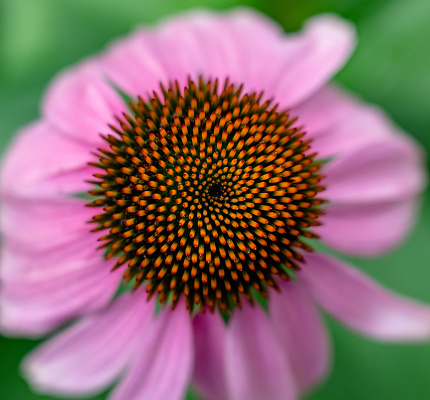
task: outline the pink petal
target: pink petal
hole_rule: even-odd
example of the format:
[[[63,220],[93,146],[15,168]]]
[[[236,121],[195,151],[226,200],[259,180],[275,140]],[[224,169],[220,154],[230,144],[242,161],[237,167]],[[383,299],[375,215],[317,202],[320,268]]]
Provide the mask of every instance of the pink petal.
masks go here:
[[[136,349],[136,356],[124,378],[109,398],[113,400],[139,400],[143,399],[160,400],[179,400],[184,398],[192,373],[193,353],[191,318],[184,306],[180,304],[175,311],[164,310],[157,321],[141,338],[141,346]]]
[[[417,144],[410,139],[391,123],[386,115],[375,107],[364,104],[341,90],[333,87],[325,87],[291,112],[304,123],[309,135],[313,140],[312,147],[322,157],[333,157],[324,169],[326,191],[321,195],[330,201],[325,208],[326,214],[322,219],[324,226],[315,229],[325,243],[337,250],[358,255],[373,255],[386,251],[394,246],[405,237],[414,221],[414,210],[417,206],[417,196],[423,189],[426,179],[424,171],[422,154]]]
[[[2,205],[1,214],[1,230],[4,236],[23,246],[22,251],[27,252],[33,250],[37,251],[51,249],[56,246],[68,244],[72,241],[82,238],[85,235],[90,236],[88,239],[95,247],[98,235],[90,233],[91,226],[87,223],[95,213],[94,209],[85,206],[85,202],[79,199],[69,198],[62,198],[46,200],[42,199],[28,199],[15,198],[11,199],[6,199]]]
[[[397,134],[402,133],[389,120],[388,116],[378,107],[365,103],[346,91],[331,84],[322,88],[305,101],[291,110],[291,115],[298,117],[298,121],[305,127],[308,137],[312,139],[312,149],[318,152],[320,157],[325,158],[336,156],[337,157],[368,144],[382,140],[388,140]]]
[[[416,200],[411,199],[383,202],[372,204],[361,204],[353,205],[333,204],[325,208],[325,214],[321,219],[323,225],[312,230],[320,235],[323,242],[329,246],[339,251],[360,256],[370,256],[379,254],[394,248],[409,232],[415,222],[418,205]]]
[[[111,300],[119,286],[122,275],[122,270],[110,272],[115,262],[106,262],[98,252],[84,260],[63,258],[61,262],[54,265],[50,264],[50,269],[38,265],[39,260],[32,261],[31,257],[16,256],[17,250],[9,251],[5,245],[2,265],[12,269],[16,264],[22,270],[27,269],[28,273],[15,274],[11,277],[3,278],[0,296],[0,327],[4,333],[17,335],[38,336],[45,334],[73,318],[101,308]],[[61,258],[58,254],[56,258]]]
[[[292,38],[294,52],[285,44],[285,60],[279,73],[280,79],[273,79],[273,85],[276,89],[274,97],[283,107],[289,107],[298,104],[306,99],[324,85],[345,63],[349,58],[355,46],[356,39],[354,27],[346,21],[339,18],[335,15],[327,14],[313,17],[307,20],[303,30],[303,38],[296,38],[296,44]],[[273,77],[270,67],[266,72],[268,77]]]
[[[132,295],[128,294],[120,297],[104,310],[86,317],[79,322],[40,346],[25,359],[23,366],[24,372],[33,387],[37,392],[55,395],[80,396],[88,396],[96,394],[110,386],[126,367],[132,358],[147,329],[154,311],[154,304],[146,302],[146,293],[140,292]]]
[[[297,277],[305,286],[321,307],[349,327],[362,333],[384,341],[407,341],[428,340],[430,336],[430,308],[426,306],[395,294],[380,286],[360,272],[344,262],[322,254],[307,255],[307,263]]]
[[[274,96],[276,101],[285,107],[298,103],[322,86],[344,63],[349,56],[354,45],[354,32],[349,24],[333,16],[324,16],[311,19],[301,34],[287,36],[282,34],[280,27],[266,17],[249,9],[242,8],[233,12],[222,14],[203,12],[195,12],[167,20],[157,28],[140,30],[129,38],[116,43],[102,60],[102,66],[111,80],[132,96],[144,95],[158,89],[158,83],[176,79],[183,85],[189,75],[195,80],[200,76],[218,78],[222,81],[228,76],[234,83],[244,83],[246,91],[265,91],[268,97]]]
[[[50,197],[70,193],[77,193],[89,190],[90,185],[84,181],[91,178],[96,169],[86,164],[92,159],[89,149],[71,138],[60,134],[57,130],[45,122],[40,121],[29,126],[19,133],[4,158],[1,170],[1,191],[3,196],[38,197]]]
[[[207,400],[224,400],[228,398],[225,376],[224,365],[224,350],[226,331],[226,327],[219,313],[211,314],[207,312],[204,314],[197,314],[193,320],[193,324],[195,348],[195,360],[193,381],[199,393]]]
[[[393,135],[383,140],[375,140],[369,144],[358,147],[330,162],[324,170],[326,177],[324,183],[327,188],[323,196],[336,204],[360,204],[390,201],[401,199],[413,198],[423,190],[426,180],[421,152],[417,145],[406,137],[407,136]]]
[[[294,379],[300,393],[308,391],[325,378],[330,367],[330,346],[325,328],[308,294],[298,285],[288,282],[281,282],[281,292],[272,292],[269,303],[269,314],[282,345],[285,356],[289,359]]]
[[[225,354],[227,383],[229,387],[230,395],[229,400],[260,400],[264,399],[277,400],[287,400],[296,398],[296,389],[294,379],[287,358],[282,351],[282,347],[267,317],[259,306],[252,307],[245,303],[242,310],[236,310],[230,321],[230,329],[227,336]]]
[[[243,63],[247,57],[254,59],[258,49],[264,51],[268,43],[279,42],[281,37],[281,28],[266,17],[247,9],[242,9],[225,15],[202,11],[194,12],[166,20],[155,29],[141,29],[130,37],[114,44],[101,64],[110,78],[132,96],[144,95],[158,89],[159,82],[166,82],[177,79],[181,84],[185,84],[189,75],[195,79],[202,75],[223,80],[228,77],[242,83],[252,62]],[[124,59],[128,60],[127,64],[122,63]]]
[[[122,117],[122,111],[128,111],[126,106],[120,96],[104,77],[95,60],[90,60],[78,66],[71,68],[61,73],[51,84],[46,94],[43,105],[43,112],[48,121],[60,131],[72,136],[76,139],[95,146],[101,143],[100,133],[112,132],[107,124],[115,123],[114,115]]]
[[[342,155],[328,164],[324,171],[326,178],[324,182],[327,188],[323,195],[330,202],[326,208],[322,221],[324,225],[315,229],[325,243],[337,250],[362,256],[378,254],[390,249],[399,243],[406,235],[415,221],[418,204],[417,197],[425,186],[426,178],[421,154],[416,145],[405,137],[397,135],[361,146]]]
[[[1,323],[2,329],[10,333],[38,335],[43,334],[68,320],[88,311],[102,307],[111,299],[119,284],[122,271],[110,272],[114,262],[104,260],[102,251],[97,251],[97,235],[89,232],[90,227],[86,222],[94,211],[84,206],[83,202],[77,199],[31,200],[18,198],[5,201],[2,208],[2,229],[4,243],[1,259],[2,290],[0,295]]]

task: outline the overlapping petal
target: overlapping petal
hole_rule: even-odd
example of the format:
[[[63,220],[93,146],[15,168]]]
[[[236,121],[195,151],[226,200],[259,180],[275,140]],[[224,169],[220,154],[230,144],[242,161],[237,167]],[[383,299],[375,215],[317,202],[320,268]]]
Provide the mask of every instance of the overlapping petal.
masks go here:
[[[196,315],[193,321],[194,340],[195,352],[195,359],[193,381],[200,394],[207,400],[223,400],[228,399],[228,390],[226,386],[225,366],[224,357],[224,349],[226,334],[226,326],[219,313],[212,314],[208,313]]]
[[[101,142],[100,133],[110,132],[109,124],[116,125],[115,116],[122,117],[122,113],[128,110],[120,95],[111,83],[105,77],[100,69],[96,60],[90,59],[83,63],[60,73],[52,82],[46,93],[42,108],[43,114],[47,121],[62,133],[71,136],[85,144],[90,144],[93,151]]]
[[[87,223],[93,213],[80,199],[62,198],[54,200],[13,198],[2,203],[2,215],[1,226],[4,244],[1,256],[2,280],[1,303],[1,326],[10,333],[38,335],[45,333],[71,318],[103,306],[110,300],[119,284],[122,272],[110,273],[115,261],[108,262],[102,258],[102,252],[97,250],[97,236],[89,232],[90,227]]]
[[[299,116],[312,140],[312,147],[323,158],[331,159],[323,169],[325,190],[323,196],[329,201],[322,219],[323,225],[315,229],[325,243],[337,250],[356,255],[367,256],[381,253],[390,249],[401,241],[409,231],[414,222],[418,204],[417,200],[426,183],[423,156],[417,144],[391,123],[386,115],[378,108],[361,103],[357,99],[336,87],[325,87],[305,102],[293,109],[292,113]]]
[[[289,360],[296,385],[301,393],[307,392],[319,383],[327,374],[330,367],[331,357],[330,346],[325,328],[312,301],[308,295],[299,285],[289,282],[283,283],[281,285],[281,292],[276,292],[271,295],[269,303],[269,314],[276,333],[280,339],[285,358]]]
[[[296,116],[299,124],[304,126],[308,136],[312,141],[312,149],[317,152],[321,158],[334,158],[345,155],[350,151],[368,143],[391,137],[398,131],[388,120],[386,115],[377,107],[362,102],[355,96],[343,89],[333,84],[325,86],[296,106],[291,109],[291,115]]]
[[[17,135],[5,157],[2,163],[0,182],[2,195],[5,200],[18,197],[23,198],[47,198],[81,192],[89,190],[90,185],[86,182],[96,170],[87,164],[91,159],[90,150],[74,139],[61,134],[58,130],[45,121],[39,121],[25,128]]]
[[[9,272],[3,274],[2,285],[2,290],[0,294],[0,325],[5,333],[18,335],[37,336],[45,334],[71,319],[103,307],[111,300],[120,284],[122,271],[109,272],[115,262],[108,263],[100,257],[99,253],[88,248],[88,243],[81,242],[67,247],[61,246],[57,249],[51,249],[47,252],[30,253],[20,252],[13,246],[6,243],[3,249],[1,261],[2,267]],[[75,255],[70,254],[75,251]]]
[[[237,310],[231,320],[230,327],[226,340],[225,357],[227,382],[229,391],[229,400],[259,400],[263,399],[280,400],[291,400],[297,398],[297,390],[295,381],[287,359],[284,354],[279,340],[270,324],[268,318],[260,307],[252,307],[248,304],[244,304],[242,310]]]
[[[297,104],[325,84],[347,60],[355,44],[354,30],[348,23],[334,16],[328,15],[313,18],[306,25],[302,33],[283,37],[281,29],[262,15],[247,9],[239,9],[226,15],[206,12],[195,12],[166,22],[155,29],[139,30],[130,38],[117,42],[101,60],[101,65],[108,77],[131,96],[144,95],[158,89],[159,81],[165,83],[176,79],[182,86],[189,75],[196,80],[201,74],[206,78],[217,78],[223,81],[227,77],[232,81],[244,84],[244,91],[265,91],[267,97],[274,97],[283,108]]]
[[[407,341],[428,340],[430,336],[430,307],[395,294],[380,286],[351,266],[339,260],[329,256],[320,254],[316,254],[307,256],[307,265],[300,273],[300,278],[306,286],[310,295],[315,299],[320,306],[343,323],[353,329],[364,334],[385,341]]]
[[[153,302],[147,303],[145,293],[139,292],[121,296],[105,309],[97,313],[87,316],[70,328],[40,346],[27,357],[23,364],[24,372],[36,391],[43,393],[72,396],[89,396],[105,389],[123,372],[133,356],[145,332],[151,325],[151,320],[155,310]]]
[[[141,346],[135,350],[136,355],[120,384],[114,390],[109,398],[113,400],[139,400],[143,399],[160,400],[181,400],[185,395],[191,377],[193,366],[193,350],[191,321],[187,310],[182,306],[175,311],[169,310],[163,311],[160,317],[145,334],[141,336]]]

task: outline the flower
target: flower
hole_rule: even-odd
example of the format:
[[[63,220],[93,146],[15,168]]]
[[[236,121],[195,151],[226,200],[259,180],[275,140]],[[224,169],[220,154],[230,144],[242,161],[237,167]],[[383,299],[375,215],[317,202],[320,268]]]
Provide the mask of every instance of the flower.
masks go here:
[[[330,363],[330,344],[316,308],[320,307],[356,331],[383,341],[421,340],[430,338],[430,308],[389,292],[343,261],[319,252],[309,253],[315,238],[338,251],[368,257],[391,249],[405,236],[413,221],[418,197],[425,183],[420,150],[415,143],[391,124],[381,110],[363,103],[328,82],[348,58],[356,41],[351,25],[333,15],[311,18],[301,33],[286,36],[276,24],[254,11],[242,9],[224,14],[197,12],[169,19],[154,29],[141,29],[112,45],[107,51],[59,74],[44,96],[41,119],[22,130],[4,159],[1,178],[3,251],[1,265],[1,325],[4,333],[39,337],[76,318],[75,323],[36,349],[23,363],[24,372],[36,391],[62,395],[89,395],[100,392],[118,380],[110,399],[182,399],[191,381],[206,399],[296,399],[316,385],[327,373]],[[121,285],[122,281],[134,283],[135,291]]]

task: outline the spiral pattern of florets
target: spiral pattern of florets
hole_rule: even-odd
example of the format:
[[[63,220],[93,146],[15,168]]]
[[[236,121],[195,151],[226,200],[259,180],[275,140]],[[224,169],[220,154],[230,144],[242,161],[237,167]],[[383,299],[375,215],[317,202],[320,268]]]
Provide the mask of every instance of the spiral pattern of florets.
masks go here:
[[[304,139],[305,133],[294,124],[287,111],[277,111],[277,106],[271,107],[271,100],[261,103],[262,93],[242,94],[242,88],[226,82],[220,90],[217,80],[195,82],[189,79],[187,87],[181,89],[177,82],[166,87],[161,85],[161,97],[155,92],[146,102],[141,98],[129,104],[132,116],[126,114],[118,121],[120,128],[110,127],[116,132],[103,137],[111,149],[99,149],[98,162],[91,164],[102,169],[102,173],[96,175],[98,188],[89,193],[96,198],[89,206],[103,207],[103,212],[92,219],[98,226],[93,231],[109,229],[109,233],[103,238],[107,258],[118,257],[117,267],[129,264],[124,276],[125,282],[135,279],[135,288],[144,283],[150,297],[157,292],[160,303],[171,302],[174,308],[182,295],[190,312],[198,304],[203,311],[208,308],[212,311],[218,306],[223,310],[230,310],[235,304],[240,306],[242,296],[252,303],[254,290],[266,297],[268,287],[277,287],[275,276],[287,280],[303,259],[302,250],[312,250],[302,239],[317,237],[308,228],[319,224],[316,219],[322,213],[319,207],[324,201],[316,197],[323,189],[319,184],[322,177],[319,173],[321,164],[314,160],[316,154],[308,154],[311,142]]]

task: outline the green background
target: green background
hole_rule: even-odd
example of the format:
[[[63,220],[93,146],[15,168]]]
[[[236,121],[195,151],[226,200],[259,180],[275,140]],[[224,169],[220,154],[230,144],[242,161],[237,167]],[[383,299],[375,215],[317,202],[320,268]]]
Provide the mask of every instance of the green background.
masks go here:
[[[281,23],[287,31],[297,30],[308,16],[327,11],[335,12],[353,21],[358,28],[359,44],[355,54],[336,80],[362,96],[366,100],[381,105],[399,125],[416,137],[428,151],[430,147],[430,1],[426,0],[261,0],[245,1],[223,0],[161,0],[155,1],[121,0],[0,0],[0,148],[2,152],[18,128],[39,116],[39,101],[45,85],[59,69],[103,48],[114,37],[125,34],[138,24],[152,23],[166,15],[197,6],[226,8],[239,4],[247,4],[259,9]],[[332,334],[334,353],[334,365],[330,378],[307,399],[316,400],[349,400],[368,399],[413,400],[430,399],[430,345],[391,345],[373,342],[345,329],[336,322],[327,318],[327,323]],[[381,258],[369,260],[353,260],[359,267],[392,289],[430,303],[430,271],[428,267],[430,258],[430,202],[426,200],[416,227],[407,241],[395,251]],[[33,394],[18,373],[19,360],[35,345],[35,341],[0,338],[0,398],[8,400],[54,399]]]

